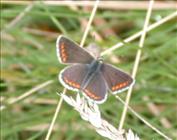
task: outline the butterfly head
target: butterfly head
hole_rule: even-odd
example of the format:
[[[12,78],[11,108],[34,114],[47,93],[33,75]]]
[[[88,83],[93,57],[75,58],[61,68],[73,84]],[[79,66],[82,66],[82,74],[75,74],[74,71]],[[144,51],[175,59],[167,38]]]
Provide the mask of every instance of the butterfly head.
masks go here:
[[[101,63],[103,63],[103,58],[102,57],[98,57],[97,60]]]

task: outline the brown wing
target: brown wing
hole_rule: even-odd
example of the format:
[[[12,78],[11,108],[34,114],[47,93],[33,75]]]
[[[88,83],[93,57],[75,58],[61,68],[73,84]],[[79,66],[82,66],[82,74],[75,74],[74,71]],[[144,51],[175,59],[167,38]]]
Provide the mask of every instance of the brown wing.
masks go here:
[[[84,64],[74,64],[76,65],[69,66],[62,70],[59,75],[59,79],[63,86],[64,86],[68,89],[76,91],[80,90],[82,82],[85,77],[85,76],[87,73],[88,69],[88,65]]]
[[[91,80],[88,84],[83,90],[84,94],[87,98],[92,100],[93,101],[97,103],[101,103],[100,104],[104,102],[106,100],[107,96],[107,86],[103,77],[101,74],[101,73],[98,72]]]
[[[80,47],[79,46],[79,45],[67,38],[63,36],[59,36],[57,40],[56,46],[57,50],[57,54],[58,58],[61,63],[75,63],[90,64],[94,59],[86,50]]]
[[[114,94],[121,92],[129,88],[134,82],[134,81],[131,76],[130,76],[124,72],[111,65],[107,64],[102,64],[101,71],[107,84],[109,88],[113,93]]]

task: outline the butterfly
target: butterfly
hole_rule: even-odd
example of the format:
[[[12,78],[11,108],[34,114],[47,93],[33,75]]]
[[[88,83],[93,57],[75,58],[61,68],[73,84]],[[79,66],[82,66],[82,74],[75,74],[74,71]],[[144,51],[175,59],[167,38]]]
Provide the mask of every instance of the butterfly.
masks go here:
[[[70,90],[77,91],[81,91],[83,94],[87,99],[99,104],[103,103],[107,98],[107,92],[110,91],[114,94],[120,93],[120,92],[124,91],[134,84],[134,79],[130,76],[121,70],[109,64],[103,62],[103,60],[101,57],[95,58],[88,52],[83,48],[79,47],[79,45],[73,41],[62,35],[58,37],[56,44],[57,56],[60,62],[61,63],[70,65],[65,68],[59,73],[59,80],[64,87]]]

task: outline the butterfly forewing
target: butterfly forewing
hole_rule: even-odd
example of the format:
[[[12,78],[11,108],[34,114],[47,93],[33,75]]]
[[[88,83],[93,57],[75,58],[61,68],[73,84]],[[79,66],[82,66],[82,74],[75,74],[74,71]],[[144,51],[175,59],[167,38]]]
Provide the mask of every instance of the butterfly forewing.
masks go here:
[[[88,69],[88,65],[84,64],[74,64],[76,65],[69,66],[62,70],[59,75],[59,79],[63,85],[64,86],[68,89],[77,91],[81,89],[81,85],[84,78],[87,73]]]
[[[87,86],[83,89],[84,95],[93,101],[97,103],[102,103],[106,100],[107,96],[106,91],[107,93],[107,86],[105,82],[104,78],[100,72],[98,72],[98,74],[97,72],[89,82]]]
[[[122,71],[112,66],[113,65],[105,64],[103,62],[101,69],[101,71],[107,84],[109,88],[113,93],[114,94],[121,92],[129,88],[134,82],[134,81],[131,76],[130,76]]]
[[[57,54],[58,58],[61,63],[75,63],[90,64],[94,58],[84,49],[80,47],[79,46],[79,45],[67,38],[63,36],[59,36],[57,40],[57,45],[56,43],[57,50]]]

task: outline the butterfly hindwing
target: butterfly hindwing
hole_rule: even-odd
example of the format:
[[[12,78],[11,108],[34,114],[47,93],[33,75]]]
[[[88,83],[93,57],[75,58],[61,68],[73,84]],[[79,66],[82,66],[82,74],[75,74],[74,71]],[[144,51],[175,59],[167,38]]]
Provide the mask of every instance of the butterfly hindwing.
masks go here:
[[[63,86],[67,88],[68,89],[76,91],[82,91],[83,93],[86,97],[87,98],[93,101],[98,103],[102,103],[106,100],[107,96],[106,94],[107,88],[107,86],[101,73],[96,74],[88,83],[85,87],[81,87],[89,69],[89,66],[86,64],[74,64],[76,65],[69,66],[62,70],[59,75],[59,79]]]
[[[94,58],[84,49],[80,47],[79,46],[79,45],[67,38],[63,36],[59,36],[57,40],[56,46],[57,50],[57,54],[58,58],[61,63],[77,63],[88,64],[92,62]]]
[[[89,82],[87,86],[83,89],[84,95],[93,101],[97,103],[102,103],[106,100],[107,96],[107,86],[103,77],[101,73],[99,71],[98,74],[97,72]]]
[[[134,82],[134,81],[131,76],[130,76],[122,71],[111,65],[103,63],[101,69],[101,71],[107,84],[109,88],[113,93],[114,94],[121,92],[129,88]]]
[[[62,70],[59,75],[59,79],[60,81],[63,85],[64,86],[68,89],[77,91],[81,89],[81,85],[84,78],[88,71],[88,65],[84,64],[74,64],[76,65],[69,66]]]

